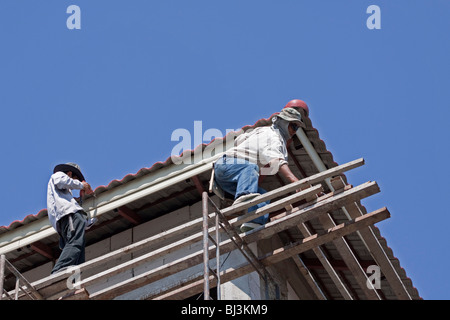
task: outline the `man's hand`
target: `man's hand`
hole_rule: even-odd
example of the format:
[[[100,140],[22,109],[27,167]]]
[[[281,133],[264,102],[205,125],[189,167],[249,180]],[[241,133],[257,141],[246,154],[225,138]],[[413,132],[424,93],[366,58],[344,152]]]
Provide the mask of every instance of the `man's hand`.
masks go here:
[[[86,181],[82,181],[82,183],[84,187],[82,191],[84,191],[85,194],[92,194],[93,192],[92,188],[91,187]]]
[[[291,183],[295,182],[299,180],[292,172],[287,164],[283,164],[280,168],[279,171],[281,175],[285,178]],[[301,190],[300,188],[296,190],[296,192],[300,192]]]

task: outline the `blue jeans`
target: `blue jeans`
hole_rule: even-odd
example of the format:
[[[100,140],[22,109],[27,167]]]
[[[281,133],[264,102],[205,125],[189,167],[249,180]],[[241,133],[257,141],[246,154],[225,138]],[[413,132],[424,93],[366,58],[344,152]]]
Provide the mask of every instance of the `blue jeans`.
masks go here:
[[[223,190],[230,194],[234,195],[235,199],[243,195],[251,193],[258,193],[263,194],[267,191],[258,186],[259,172],[259,166],[246,160],[224,156],[217,160],[214,166],[215,172],[215,181]],[[269,215],[267,214],[250,221],[261,225],[267,223]],[[248,213],[268,204],[271,201],[265,201],[249,208]]]

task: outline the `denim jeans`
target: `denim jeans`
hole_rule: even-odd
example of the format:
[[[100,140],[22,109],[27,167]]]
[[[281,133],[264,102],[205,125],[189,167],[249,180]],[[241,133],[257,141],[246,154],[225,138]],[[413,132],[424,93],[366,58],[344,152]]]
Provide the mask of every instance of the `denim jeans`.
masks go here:
[[[60,256],[51,273],[54,273],[61,269],[69,266],[78,265],[85,262],[85,227],[86,215],[82,210],[77,212],[63,216],[58,222],[60,231],[60,247],[62,250]],[[69,217],[72,217],[73,230],[72,230]]]
[[[225,191],[230,194],[234,195],[235,199],[239,198],[240,196],[252,193],[258,193],[262,194],[266,192],[264,189],[258,186],[259,172],[259,167],[257,165],[245,160],[232,157],[223,156],[223,157],[217,160],[214,166],[216,183]],[[266,224],[270,215],[266,214],[251,221],[251,222],[261,224]],[[249,208],[248,213],[264,206],[270,202],[266,201],[258,204]]]

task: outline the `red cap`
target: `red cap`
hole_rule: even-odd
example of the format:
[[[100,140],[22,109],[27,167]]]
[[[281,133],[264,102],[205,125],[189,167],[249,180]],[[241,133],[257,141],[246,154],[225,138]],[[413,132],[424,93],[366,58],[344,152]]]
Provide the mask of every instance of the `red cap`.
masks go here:
[[[303,100],[295,99],[290,101],[289,101],[284,108],[288,108],[303,109],[307,116],[309,115],[309,109],[307,105]]]

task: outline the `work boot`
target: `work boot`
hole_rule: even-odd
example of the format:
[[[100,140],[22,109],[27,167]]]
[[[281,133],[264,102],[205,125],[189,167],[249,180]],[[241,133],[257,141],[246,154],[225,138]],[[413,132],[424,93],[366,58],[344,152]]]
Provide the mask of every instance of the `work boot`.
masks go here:
[[[245,222],[247,223],[243,223],[240,228],[240,231],[244,233],[259,227],[261,226],[261,224],[249,222]]]
[[[250,193],[248,194],[242,195],[237,198],[233,203],[233,205],[234,205],[245,202],[249,201],[256,197],[262,195],[259,193]]]
[[[241,203],[249,201],[255,198],[256,197],[262,195],[259,193],[249,193],[251,194],[247,194],[239,196],[232,204],[233,206]],[[245,210],[239,211],[231,215],[233,217],[241,216],[247,213],[247,209],[243,209]]]

